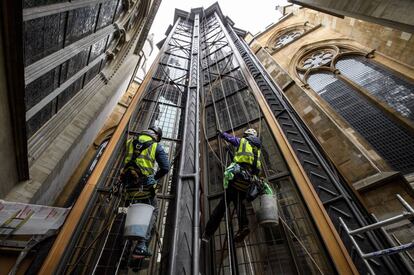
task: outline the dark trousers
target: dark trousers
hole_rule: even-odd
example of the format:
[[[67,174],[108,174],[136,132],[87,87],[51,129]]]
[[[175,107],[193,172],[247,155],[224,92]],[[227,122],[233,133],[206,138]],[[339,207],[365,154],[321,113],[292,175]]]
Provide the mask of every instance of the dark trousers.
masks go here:
[[[246,196],[246,192],[238,190],[232,186],[232,183],[230,182],[228,187],[225,192],[226,192],[227,204],[230,204],[231,201],[236,209],[239,226],[239,228],[248,227],[248,222],[245,204],[244,201]],[[226,209],[225,202],[224,193],[219,203],[212,213],[208,222],[207,223],[205,231],[205,235],[211,237],[215,232],[219,226],[222,219],[225,214]]]

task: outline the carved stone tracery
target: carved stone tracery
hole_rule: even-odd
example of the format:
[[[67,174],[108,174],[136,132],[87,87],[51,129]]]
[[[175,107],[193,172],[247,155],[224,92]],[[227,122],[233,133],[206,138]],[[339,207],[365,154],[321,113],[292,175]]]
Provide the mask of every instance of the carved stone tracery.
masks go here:
[[[286,45],[297,39],[303,35],[311,29],[312,27],[305,22],[300,24],[285,28],[281,30],[276,32],[269,40],[267,47],[268,48],[274,51],[278,50],[282,48]]]

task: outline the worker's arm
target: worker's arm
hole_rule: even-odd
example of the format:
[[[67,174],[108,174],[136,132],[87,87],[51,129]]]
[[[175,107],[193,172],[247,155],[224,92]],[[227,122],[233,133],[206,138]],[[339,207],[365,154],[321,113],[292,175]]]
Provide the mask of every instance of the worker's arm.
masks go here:
[[[225,132],[220,132],[219,136],[225,140],[233,145],[233,146],[238,147],[240,143],[240,138],[234,136]]]
[[[169,165],[168,157],[162,146],[163,145],[158,144],[156,150],[156,160],[158,164],[159,168],[154,177],[155,180],[159,180],[161,178],[169,172],[169,168],[170,164]]]

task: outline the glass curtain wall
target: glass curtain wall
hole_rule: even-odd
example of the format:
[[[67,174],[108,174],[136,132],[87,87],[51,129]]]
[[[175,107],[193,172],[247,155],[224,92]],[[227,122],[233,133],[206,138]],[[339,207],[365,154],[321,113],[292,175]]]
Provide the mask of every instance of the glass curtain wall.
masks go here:
[[[153,257],[142,263],[139,274],[163,274],[168,257],[165,257],[169,250],[168,245],[169,233],[168,225],[169,219],[173,217],[172,211],[169,207],[173,203],[176,178],[176,171],[178,167],[178,160],[181,151],[180,149],[182,137],[182,121],[184,121],[184,110],[188,88],[188,75],[191,45],[192,27],[192,21],[181,19],[178,23],[164,52],[161,57],[157,68],[139,106],[136,111],[138,117],[131,124],[131,129],[138,132],[147,128],[151,125],[159,126],[163,131],[163,139],[161,143],[169,156],[169,160],[172,165],[168,176],[164,177],[161,184],[161,189],[157,192],[159,211],[157,226],[157,231],[153,238],[150,246],[150,250],[155,252]]]
[[[263,143],[262,158],[264,175],[270,182],[277,194],[281,219],[278,226],[263,227],[257,226],[251,204],[247,206],[251,233],[243,244],[235,244],[235,265],[237,270],[233,270],[233,274],[318,274],[322,272],[330,275],[334,272],[327,255],[304,204],[292,179],[289,175],[289,171],[270,130],[262,116],[260,108],[253,95],[245,79],[219,21],[219,17],[214,14],[206,18],[202,18],[201,29],[202,69],[201,76],[203,94],[201,102],[202,118],[201,133],[206,141],[204,161],[207,168],[205,179],[205,222],[219,201],[223,192],[222,177],[225,167],[231,163],[234,150],[222,140],[217,138],[217,129],[222,130],[240,137],[247,128],[254,127],[258,132]],[[223,219],[210,244],[209,261],[206,265],[210,270],[210,274],[231,274],[227,241],[226,218]],[[238,229],[237,219],[233,206],[229,212],[229,226],[235,233]]]
[[[165,50],[161,55],[155,71],[147,85],[139,102],[129,122],[128,129],[118,142],[116,151],[109,163],[106,174],[101,175],[100,188],[107,189],[117,184],[125,155],[125,143],[126,139],[134,136],[151,125],[159,126],[163,131],[163,138],[161,142],[167,154],[172,165],[168,175],[161,180],[160,187],[157,191],[158,207],[158,218],[156,222],[156,228],[149,247],[154,256],[141,261],[138,267],[140,275],[165,274],[168,267],[168,257],[164,257],[169,251],[170,230],[169,229],[170,219],[175,218],[172,214],[174,210],[175,186],[177,179],[177,171],[182,141],[182,130],[184,115],[184,109],[188,87],[188,76],[191,41],[192,22],[185,20],[178,20],[174,32],[166,43]],[[91,210],[83,226],[80,236],[76,239],[62,274],[128,274],[132,272],[128,265],[128,259],[133,248],[130,242],[125,241],[123,234],[125,215],[118,212],[119,206],[125,206],[125,196],[120,196],[108,201],[108,192],[99,192],[91,204]]]

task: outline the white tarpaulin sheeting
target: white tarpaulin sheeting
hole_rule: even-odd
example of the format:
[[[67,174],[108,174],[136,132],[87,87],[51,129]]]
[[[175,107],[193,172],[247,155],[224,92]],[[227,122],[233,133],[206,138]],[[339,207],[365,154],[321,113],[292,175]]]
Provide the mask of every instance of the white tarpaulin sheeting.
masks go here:
[[[30,216],[19,229],[13,232],[13,235],[40,235],[44,234],[49,230],[58,229],[63,224],[70,209],[66,208],[50,207],[48,206],[18,203],[0,200],[0,225],[6,226],[5,224],[12,217],[25,219]],[[7,226],[16,227],[22,220],[13,219]],[[0,234],[8,234],[11,230],[0,228]],[[16,213],[18,213],[16,217]]]

